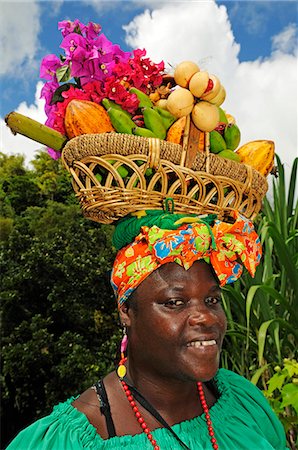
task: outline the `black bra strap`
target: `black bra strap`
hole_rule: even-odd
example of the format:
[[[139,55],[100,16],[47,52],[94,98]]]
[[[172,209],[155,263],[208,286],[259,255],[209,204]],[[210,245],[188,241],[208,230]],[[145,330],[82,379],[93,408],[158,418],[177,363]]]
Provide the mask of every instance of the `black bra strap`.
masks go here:
[[[124,376],[124,380],[127,385],[132,393],[133,393],[135,399],[154,417],[167,429],[168,429],[175,438],[185,450],[190,450],[188,446],[184,443],[174,431],[165,420],[158,412],[143,396],[136,388],[128,383],[126,378]]]
[[[108,432],[109,438],[117,436],[116,435],[116,433],[114,423],[111,415],[110,406],[107,395],[103,380],[99,380],[94,386],[95,386],[97,395],[100,403],[100,408],[101,412],[105,417]]]

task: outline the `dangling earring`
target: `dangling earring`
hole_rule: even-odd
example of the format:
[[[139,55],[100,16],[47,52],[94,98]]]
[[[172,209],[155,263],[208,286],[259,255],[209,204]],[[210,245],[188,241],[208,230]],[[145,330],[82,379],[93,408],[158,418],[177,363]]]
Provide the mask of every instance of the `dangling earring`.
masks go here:
[[[117,373],[120,379],[122,379],[125,377],[126,373],[126,368],[124,364],[128,358],[124,356],[127,348],[128,338],[126,332],[126,326],[127,325],[123,324],[123,337],[121,343],[120,349],[121,355],[121,359],[118,366],[117,371]]]

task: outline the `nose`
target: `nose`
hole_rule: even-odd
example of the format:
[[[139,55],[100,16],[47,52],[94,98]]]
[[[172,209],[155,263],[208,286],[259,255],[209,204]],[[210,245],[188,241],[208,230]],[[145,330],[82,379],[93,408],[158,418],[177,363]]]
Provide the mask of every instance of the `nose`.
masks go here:
[[[192,326],[204,325],[211,326],[218,322],[218,320],[217,316],[214,311],[213,311],[206,307],[198,306],[194,306],[189,313],[188,320],[189,325]]]

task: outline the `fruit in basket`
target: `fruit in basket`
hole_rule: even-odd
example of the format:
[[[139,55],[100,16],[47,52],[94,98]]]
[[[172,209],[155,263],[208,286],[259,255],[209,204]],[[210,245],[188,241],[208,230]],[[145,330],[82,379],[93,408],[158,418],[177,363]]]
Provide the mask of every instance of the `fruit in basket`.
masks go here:
[[[240,158],[242,163],[246,164],[251,166],[258,171],[264,176],[267,176],[271,171],[273,167],[274,163],[274,142],[269,140],[255,140],[247,143],[242,146],[235,152]]]
[[[139,127],[137,126],[132,130],[134,135],[150,138],[154,138],[157,137],[152,131],[146,128],[142,127]]]
[[[139,108],[150,107],[154,106],[149,96],[144,93],[144,92],[139,90],[139,89],[132,87],[134,88],[130,88],[130,93],[131,93],[135,94],[138,98],[139,102]]]
[[[195,97],[200,98],[202,95],[206,90],[208,86],[209,78],[209,73],[205,71],[199,71],[193,75],[189,83],[189,89],[190,91]]]
[[[172,92],[169,96],[167,100],[167,110],[177,118],[190,114],[193,108],[194,104],[194,97],[191,92],[187,89],[183,88],[178,88]]]
[[[187,88],[190,80],[195,73],[200,71],[200,70],[199,66],[195,63],[191,61],[183,61],[176,66],[174,73],[174,78],[176,83],[180,86],[184,88]]]
[[[166,138],[166,129],[164,125],[161,117],[157,111],[152,108],[143,108],[142,110],[144,119],[145,127],[152,131],[154,135],[158,138],[162,140]]]
[[[212,83],[212,88],[205,93],[201,96],[202,100],[210,101],[218,95],[220,90],[221,84],[218,78],[214,75],[210,75],[209,77],[209,81],[210,79]]]
[[[72,138],[79,135],[85,134],[102,133],[114,131],[114,128],[106,111],[101,105],[90,101],[73,99],[69,103],[66,109],[64,124],[66,132],[68,138]]]
[[[107,98],[104,98],[101,103],[105,108],[107,111],[110,108],[114,108],[125,113],[126,113],[127,116],[131,118],[132,116],[129,112],[125,110],[118,104],[111,100]]]
[[[133,134],[133,129],[136,125],[134,121],[125,113],[127,112],[121,109],[123,108],[117,109],[119,108],[110,107],[107,111],[113,126],[115,130],[119,133],[129,134]]]
[[[219,111],[218,107],[208,102],[204,101],[199,101],[201,102],[196,103],[192,111],[192,119],[195,125],[199,130],[204,131],[211,131],[218,125],[219,119]]]
[[[184,117],[179,118],[169,129],[167,133],[166,140],[169,142],[175,143],[180,145],[182,141],[187,119],[186,116],[182,116]]]
[[[213,153],[218,153],[226,149],[227,147],[226,143],[223,137],[218,131],[214,130],[212,131],[211,131],[209,136],[210,142],[210,151]]]
[[[171,125],[177,120],[170,112],[164,109],[157,106],[152,108],[154,109],[154,110],[158,112],[158,113],[162,119],[164,125],[166,129],[167,131]]]
[[[209,99],[210,103],[214,104],[218,106],[220,106],[224,101],[226,97],[226,91],[223,85],[221,85],[220,89],[217,95],[211,99]]]
[[[238,126],[235,124],[228,124],[225,129],[224,132],[224,139],[228,148],[232,150],[235,150],[238,146],[240,142],[241,136],[240,130]]]
[[[237,162],[241,162],[241,158],[240,157],[237,153],[230,149],[227,149],[223,150],[217,154],[219,156],[228,159],[233,160]]]

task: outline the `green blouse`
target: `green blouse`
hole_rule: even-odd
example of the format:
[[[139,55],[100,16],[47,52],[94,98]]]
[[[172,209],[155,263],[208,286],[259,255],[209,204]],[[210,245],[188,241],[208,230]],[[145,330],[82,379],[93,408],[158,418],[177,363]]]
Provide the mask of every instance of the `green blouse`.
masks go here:
[[[220,395],[217,401],[210,409],[210,414],[219,448],[219,450],[283,450],[287,448],[283,428],[264,397],[260,390],[244,378],[224,369],[220,369],[215,378]],[[75,398],[71,398],[55,406],[51,414],[37,421],[17,435],[6,450],[112,450],[128,449],[133,450],[153,449],[144,433],[131,436],[127,435],[103,440],[97,433],[84,414],[80,412],[71,405]],[[201,416],[176,424],[172,428],[191,450],[212,450],[205,420]],[[161,450],[175,449],[181,450],[179,444],[169,431],[164,428],[158,428],[152,432]]]

